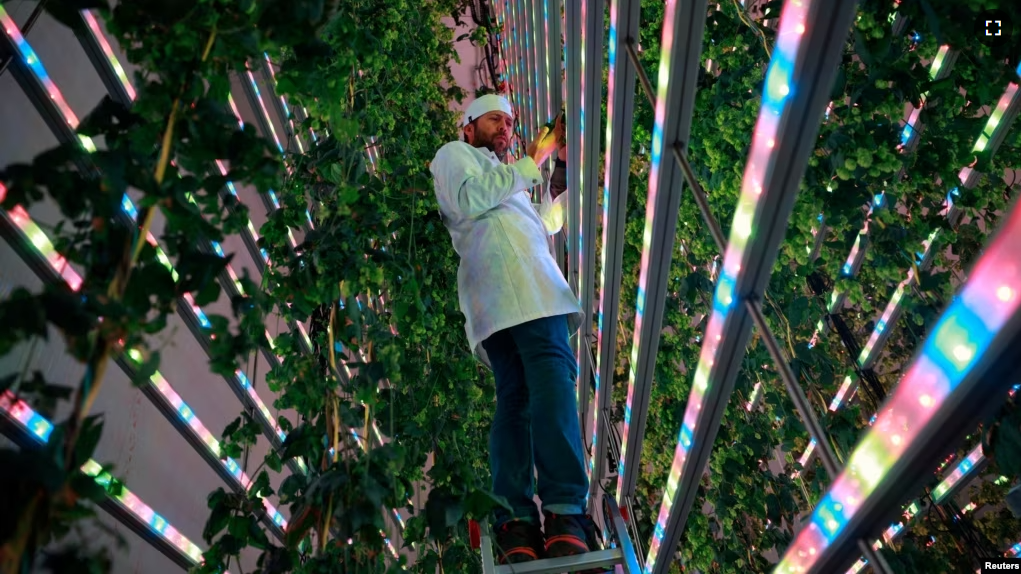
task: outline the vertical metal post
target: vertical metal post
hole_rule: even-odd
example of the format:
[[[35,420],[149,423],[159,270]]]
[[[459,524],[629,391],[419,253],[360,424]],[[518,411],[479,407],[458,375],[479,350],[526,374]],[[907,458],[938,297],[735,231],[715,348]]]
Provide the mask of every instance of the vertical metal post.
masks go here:
[[[602,39],[604,23],[603,3],[596,0],[580,0],[580,56],[578,60],[580,91],[578,98],[580,109],[579,115],[568,119],[578,126],[578,145],[569,144],[569,192],[574,188],[578,201],[570,203],[577,208],[578,233],[575,251],[579,299],[586,318],[582,328],[579,360],[588,363],[591,352],[594,304],[595,236],[598,208],[596,197],[599,167],[602,73],[601,69]],[[590,415],[587,426],[591,431],[592,451],[589,467],[590,481],[597,484],[605,471],[606,446],[597,439],[601,414],[599,410],[600,400],[597,385],[596,399],[589,411]],[[591,495],[588,503],[591,510],[593,502]],[[587,386],[590,378],[582,381]],[[572,188],[572,179],[578,183]]]
[[[675,456],[644,569],[652,574],[667,573],[693,503],[740,366],[753,323],[742,301],[763,296],[793,205],[794,199],[814,142],[847,31],[850,26],[856,2],[852,0],[799,0],[785,3],[776,42],[763,87],[763,96],[725,255],[713,299],[713,305],[679,436]],[[673,11],[692,4],[678,1],[668,3],[663,46],[664,55],[673,52],[673,40],[684,46],[691,35],[675,34],[667,42],[666,35],[675,19]],[[660,164],[664,145],[684,145],[657,134],[653,151],[654,165]],[[650,196],[669,193],[655,171],[650,177]],[[668,98],[657,98],[657,124],[670,106]],[[662,308],[646,308],[652,318],[662,318]],[[649,270],[664,267],[661,259],[648,263]],[[686,17],[705,19],[705,6],[702,10]],[[666,279],[658,286],[649,281],[650,288],[662,288]],[[646,217],[655,221],[655,213]]]
[[[596,438],[594,467],[600,480],[606,468],[604,460],[606,450],[599,440],[600,423],[598,419],[610,408],[616,351],[616,340],[619,312],[623,250],[630,167],[632,127],[636,74],[624,48],[629,39],[637,37],[640,12],[640,0],[612,0],[610,4],[609,64],[605,168],[603,187],[601,273],[600,277],[596,368],[596,402],[593,434]],[[598,491],[599,479],[590,482],[590,497]]]

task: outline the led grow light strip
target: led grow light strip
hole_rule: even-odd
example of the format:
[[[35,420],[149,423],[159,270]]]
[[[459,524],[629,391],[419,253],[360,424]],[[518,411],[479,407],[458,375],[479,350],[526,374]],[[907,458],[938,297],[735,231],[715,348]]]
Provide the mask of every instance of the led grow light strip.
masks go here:
[[[527,38],[527,29],[523,26],[522,7],[521,0],[512,0],[511,4],[514,21],[514,40],[517,47],[516,54],[518,61],[519,79],[521,86],[520,96],[523,104],[522,111],[524,115],[523,120],[520,124],[522,129],[522,135],[524,139],[532,139],[530,126],[532,115],[532,100],[528,74],[529,68],[527,60],[528,51]]]
[[[134,100],[137,96],[133,86],[129,80],[125,71],[115,53],[106,38],[97,20],[90,10],[82,10],[81,14],[94,38],[97,42],[107,59],[112,69],[127,93],[130,99]]]
[[[898,286],[872,331],[857,360],[859,365],[863,368],[867,368],[873,364],[878,355],[880,337],[885,333],[887,328],[893,325],[899,317],[900,305],[914,277],[914,268],[909,270],[907,279],[901,282]]]
[[[1004,325],[1017,311],[1020,300],[1017,290],[1021,284],[1021,274],[1014,247],[1021,242],[1021,209],[1014,209],[1001,232],[984,253],[958,297],[954,299],[925,342],[919,355],[878,416],[876,422],[852,453],[845,468],[815,509],[811,521],[799,534],[775,571],[781,574],[807,572],[844,529],[867,498],[874,492],[902,455],[970,372]]]
[[[908,287],[915,278],[915,271],[913,267],[908,272],[907,277],[898,287],[876,324],[857,360],[862,368],[870,368],[878,357],[888,332],[899,317]],[[981,141],[983,150],[985,145],[993,136],[997,128],[1007,128],[1000,125],[1004,114],[1018,96],[1018,84],[1010,83],[997,103],[975,145],[976,151]],[[918,255],[918,265],[924,265],[934,253],[941,230],[936,228],[923,243],[922,251]],[[831,403],[830,410],[835,412],[851,397],[845,390],[851,378],[853,384],[857,382],[857,375],[850,375]],[[953,205],[953,198],[957,193],[955,188],[947,195],[948,205],[943,215],[950,216],[950,209]],[[960,171],[961,184],[966,184],[972,168],[966,167]],[[838,294],[835,289],[834,297]]]
[[[285,152],[273,125],[272,119],[266,106],[251,68],[246,64],[246,72],[249,82],[258,102],[264,118],[267,122],[268,128],[277,147],[280,153],[284,154]]]
[[[1018,84],[1011,82],[997,103],[996,108],[992,111],[982,132],[973,147],[973,152],[981,152],[985,151],[987,145],[992,138],[1004,114],[1013,101],[1018,91]],[[962,169],[962,176],[965,172]]]
[[[90,31],[95,39],[100,45],[112,69],[131,100],[136,99],[137,93],[127,76],[118,58],[103,33],[97,21],[90,11],[84,10],[80,12],[88,24]],[[149,241],[157,250],[157,257],[171,270],[176,282],[177,278],[177,272],[171,268],[168,259],[150,233]],[[138,211],[126,193],[122,200],[122,207],[133,219],[137,219]],[[239,293],[245,293],[238,278],[232,267],[228,264],[226,269]],[[239,126],[242,130],[244,125],[232,96],[228,93],[228,102],[239,122]],[[210,241],[215,252],[222,257],[226,257],[221,247],[216,241]],[[228,181],[227,186],[236,197],[236,191],[232,183]],[[218,166],[221,170],[221,174],[226,175],[225,169],[219,161]],[[195,204],[194,199],[189,196],[188,200]]]
[[[541,0],[543,4],[543,35],[545,55],[545,83],[546,105],[545,111],[550,118],[559,114],[559,110],[554,111],[552,104],[552,93],[551,76],[553,76],[551,57],[552,51],[550,47],[549,24],[549,0]],[[556,74],[559,80],[560,75],[558,70]]]
[[[520,67],[520,46],[518,38],[518,28],[515,7],[516,0],[507,0],[505,6],[505,12],[507,16],[507,32],[510,49],[509,54],[511,77],[515,84],[514,91],[517,97],[519,126],[524,137],[524,127],[527,111]]]
[[[288,122],[300,152],[303,154],[305,151],[297,130],[295,130],[293,118],[290,111],[290,107],[287,102],[284,96],[278,94],[283,109],[286,113]],[[277,84],[274,70],[273,65],[268,53],[264,52],[266,64],[268,70],[275,90]]]
[[[43,86],[64,120],[71,129],[76,129],[79,124],[79,120],[70,107],[52,80],[35,51],[22,35],[20,30],[14,21],[8,14],[1,4],[0,7],[0,23],[6,34],[12,41],[20,57]],[[83,148],[93,153],[96,149],[94,142],[88,137],[80,134],[76,134]]]
[[[34,223],[25,211],[20,207],[11,213],[13,219],[60,275],[76,290],[80,287],[82,280],[55,250],[46,236]],[[31,55],[25,58],[33,71],[43,83],[73,129],[79,122],[64,101],[54,83],[50,80],[36,54],[21,36],[20,32],[0,5],[0,20],[22,54],[27,53]],[[158,259],[176,276],[176,272],[170,264],[169,260],[150,234],[147,238],[156,247]],[[122,199],[122,205],[127,213],[137,217],[137,210],[126,194]],[[208,328],[209,321],[191,299],[191,305],[200,323]],[[79,135],[79,139],[85,148],[95,152],[95,146],[89,138]],[[120,68],[112,50],[104,49],[116,69]],[[96,38],[110,48],[101,33]],[[131,94],[136,94],[128,81],[125,86]],[[126,82],[126,75],[120,73],[117,77]],[[259,399],[260,410],[268,411]],[[267,418],[272,424],[276,425],[272,418]]]
[[[615,74],[617,63],[616,45],[617,29],[617,3],[622,0],[612,0],[608,8],[610,16],[608,48],[608,67],[605,145],[607,163],[603,175],[602,244],[603,248],[600,254],[600,270],[598,282],[598,309],[596,333],[597,343],[593,375],[595,383],[594,401],[596,406],[592,415],[592,429],[593,445],[597,444],[601,423],[598,405],[602,404],[603,382],[601,378],[603,349],[605,345],[611,345],[615,343],[603,339],[604,310],[609,303],[605,297],[608,253],[605,247],[609,239],[609,213],[610,159],[614,120],[613,113],[613,103],[616,97]],[[620,449],[621,465],[628,447],[629,427],[634,384],[632,380],[629,384]],[[589,477],[594,470],[595,456],[589,458]],[[624,468],[618,466],[618,484],[621,484]],[[638,333],[641,315],[636,318],[635,332]],[[648,244],[643,252],[643,272]],[[587,8],[588,2],[582,2],[583,15]],[[652,189],[647,204],[652,205]],[[649,239],[648,228],[644,238]],[[664,43],[664,51],[668,50],[668,46]],[[582,78],[584,95],[584,72]]]
[[[49,96],[58,108],[67,123],[72,129],[77,127],[80,122],[51,79],[35,51],[22,35],[20,30],[14,21],[8,14],[1,4],[0,6],[0,22],[6,33],[13,41],[21,59],[25,62],[44,86]]]
[[[877,358],[887,331],[899,317],[906,292],[911,283],[915,278],[915,269],[911,268],[908,272],[907,277],[898,287],[875,326],[858,359],[859,364],[863,369],[872,366]],[[1018,85],[1011,82],[1006,89],[988,120],[975,145],[975,150],[980,151],[994,134],[1004,114],[1017,95]],[[918,263],[923,264],[930,258],[936,245],[941,230],[936,229],[923,244],[923,249]],[[953,203],[953,196],[957,194],[955,187],[948,195],[948,209]],[[966,170],[971,171],[967,167],[961,172],[962,184],[967,180]],[[944,213],[949,216],[949,210]]]
[[[841,269],[841,273],[846,277],[854,276],[864,258],[864,250],[862,244],[863,236],[868,236],[871,217],[877,207],[882,207],[885,199],[885,189],[876,196],[870,205],[863,228],[859,233],[848,257]],[[917,134],[918,118],[925,105],[928,92],[922,95],[919,107],[912,110],[901,134],[900,153],[906,153],[908,145]],[[949,45],[942,45],[938,51],[936,56],[930,66],[929,73],[930,78],[934,79],[949,72],[950,68],[943,69],[943,65],[950,51]],[[838,312],[840,307],[844,304],[846,292],[834,287],[827,310],[830,315]],[[809,348],[813,348],[821,335],[825,332],[826,326],[824,320],[820,320],[810,341]]]
[[[921,96],[919,107],[913,109],[901,134],[901,145],[906,148],[913,138],[918,135],[917,127],[920,114],[925,105],[927,100],[928,92],[924,92]],[[941,70],[950,50],[950,45],[941,45],[930,67],[929,74],[930,80],[936,80],[941,74]],[[949,69],[943,71],[948,73]]]
[[[13,221],[22,231],[34,246],[47,260],[73,291],[78,291],[82,282],[81,277],[74,271],[63,257],[59,255],[46,235],[31,219],[19,205],[7,213]],[[220,457],[219,443],[162,375],[158,371],[149,378],[153,386],[175,409],[180,419],[185,422],[216,458]],[[238,481],[246,491],[252,482],[234,460],[227,458],[220,461]],[[264,500],[264,504],[274,522],[284,527],[287,523],[269,502]],[[138,366],[142,360],[142,355],[138,350],[132,349],[125,354]],[[208,324],[204,314],[194,303],[189,294],[184,296],[189,301],[197,315]],[[6,188],[0,183],[0,203],[6,194]],[[150,233],[149,241],[154,241]],[[32,424],[28,427],[35,428]]]
[[[535,102],[538,91],[538,75],[536,69],[536,57],[533,44],[533,33],[530,23],[531,15],[525,0],[519,0],[519,17],[522,27],[522,35],[524,39],[524,67],[529,91],[527,98],[530,117],[528,134],[530,138],[536,137],[539,128],[538,123],[538,110]]]
[[[851,388],[857,381],[857,376],[854,374],[848,374],[845,378],[842,384],[834,398],[829,405],[829,410],[835,412],[853,395],[854,389]]]
[[[83,281],[82,277],[73,269],[64,257],[59,254],[44,232],[34,223],[27,212],[21,206],[16,206],[7,213],[28,239],[31,243],[50,264],[55,271],[61,276],[75,292],[79,289]],[[0,191],[7,192],[5,188],[0,183]]]
[[[761,395],[762,391],[762,386],[761,382],[757,382],[754,387],[750,398],[745,407],[748,412],[752,411]]]
[[[501,78],[505,83],[508,96],[516,113],[516,117],[520,119],[522,112],[522,104],[519,91],[517,74],[515,68],[515,52],[512,40],[512,25],[509,20],[509,0],[502,2],[496,2],[500,27],[497,37],[501,44],[501,59],[502,69]],[[517,151],[518,138],[514,137],[512,144],[512,156],[517,157]]]
[[[9,212],[13,222],[18,226],[34,246],[50,263],[54,269],[68,284],[76,292],[80,286],[83,280],[70,266],[64,258],[57,253],[52,243],[41,229],[36,225],[19,205]],[[255,392],[242,371],[238,370],[236,374],[241,381],[261,412],[271,424],[281,439],[285,437],[263,402]],[[190,294],[185,294],[184,298],[188,303],[202,326],[206,328],[212,327],[202,310],[196,305]],[[160,261],[175,275],[177,274],[164,254]],[[6,188],[0,184],[1,198],[6,195]],[[150,242],[155,244],[155,239],[150,234],[147,238]],[[163,253],[161,249],[156,245],[158,253]],[[219,455],[219,451],[215,450],[214,454]],[[299,467],[304,464],[299,460]],[[166,397],[173,402],[172,397]]]
[[[577,197],[576,218],[577,225],[576,244],[573,253],[575,258],[572,267],[580,271],[576,274],[578,302],[588,315],[594,307],[588,297],[592,290],[587,283],[591,272],[587,268],[590,252],[586,247],[586,241],[595,228],[590,229],[585,215],[591,209],[586,192],[586,172],[590,170],[590,156],[598,156],[598,149],[593,151],[586,143],[592,132],[587,132],[586,114],[593,114],[586,101],[591,99],[592,86],[585,82],[593,63],[586,61],[586,54],[590,51],[595,52],[593,40],[587,32],[589,25],[589,1],[580,2],[577,29],[580,33],[580,68],[578,72],[579,91],[578,158],[577,174],[578,188],[571,197]],[[593,460],[608,451],[599,444],[599,406],[602,398],[597,369],[595,371],[593,396],[592,429]],[[588,368],[591,352],[588,337],[591,333],[590,322],[586,322],[579,340],[577,357],[579,379],[576,388],[576,400],[580,400],[580,388],[590,382],[579,377],[586,371],[582,366],[583,362]],[[590,460],[585,469],[591,483],[594,462]],[[595,104],[595,117],[600,114],[600,106],[597,100]],[[598,124],[594,128],[598,132]]]
[[[90,458],[80,469],[83,473],[95,479],[109,493],[107,494],[122,504],[141,522],[147,524],[153,532],[181,552],[196,564],[201,563],[203,551],[173,527],[166,520],[127,489],[122,487],[120,495],[116,496],[109,492],[111,477],[108,473],[102,472],[102,466]],[[44,444],[48,442],[54,427],[52,423],[34,411],[24,400],[18,399],[8,390],[0,394],[0,410],[18,422],[39,442]]]
[[[795,67],[806,28],[809,9],[815,0],[791,0],[784,3],[772,58],[767,69],[760,110],[742,182],[742,190],[737,204],[725,253],[723,268],[718,279],[711,313],[678,439],[673,461],[645,564],[645,571],[650,573],[657,561],[681,478],[687,464],[706,394],[710,387],[710,378],[725,328],[738,295],[735,291],[742,262],[754,232],[763,223],[755,220],[762,215],[758,208],[767,172],[772,170],[775,155],[773,151],[781,123],[789,109],[788,97],[791,93]],[[656,170],[664,145],[659,129],[665,112],[663,98],[657,98],[656,129],[653,136],[653,165]],[[648,205],[653,205],[656,176],[651,174]],[[643,253],[641,273],[642,278],[648,272],[647,249]],[[667,18],[674,7],[675,1],[667,4]],[[664,37],[663,52],[671,50]],[[666,82],[661,78],[659,82],[660,90],[664,89]],[[646,244],[650,233],[646,226]],[[644,298],[639,292],[639,305]]]
[[[942,504],[949,493],[963,480],[972,472],[979,468],[985,460],[982,445],[979,444],[963,459],[959,463],[949,475],[932,491],[933,501],[937,504]]]

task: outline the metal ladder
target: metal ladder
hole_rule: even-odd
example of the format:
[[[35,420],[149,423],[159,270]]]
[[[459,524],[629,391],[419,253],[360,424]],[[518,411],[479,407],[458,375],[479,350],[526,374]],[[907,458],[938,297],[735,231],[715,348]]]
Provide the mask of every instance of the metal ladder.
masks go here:
[[[559,574],[599,568],[612,568],[613,574],[640,574],[641,570],[633,545],[628,534],[624,519],[613,496],[603,495],[601,506],[605,524],[610,544],[608,548],[579,555],[545,559],[515,564],[496,565],[493,538],[487,520],[481,523],[481,537],[480,544],[483,561],[483,574]]]

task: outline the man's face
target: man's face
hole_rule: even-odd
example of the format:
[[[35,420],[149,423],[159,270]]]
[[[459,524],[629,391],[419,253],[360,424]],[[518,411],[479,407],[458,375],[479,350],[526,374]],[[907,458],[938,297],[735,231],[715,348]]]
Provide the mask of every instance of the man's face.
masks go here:
[[[499,157],[503,157],[509,145],[513,126],[513,120],[511,116],[499,111],[494,111],[483,115],[466,127],[465,132],[470,144],[478,148],[486,148],[493,152]]]

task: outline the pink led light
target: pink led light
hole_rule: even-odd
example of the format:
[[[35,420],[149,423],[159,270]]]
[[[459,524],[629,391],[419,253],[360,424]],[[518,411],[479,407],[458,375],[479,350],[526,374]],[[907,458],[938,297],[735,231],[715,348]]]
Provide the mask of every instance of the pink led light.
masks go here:
[[[231,95],[228,95],[228,101],[229,105],[238,121],[239,126],[242,130],[244,126],[244,122],[238,109]]]
[[[764,95],[742,181],[742,190],[734,220],[714,301],[714,305],[702,346],[702,350],[687,404],[668,484],[677,484],[684,472],[689,444],[698,429],[704,395],[711,385],[712,367],[735,295],[734,290],[748,243],[754,231],[758,200],[762,192],[765,173],[772,163],[774,151],[769,142],[775,145],[781,118],[788,105],[790,75],[797,60],[802,34],[798,31],[806,22],[809,0],[786,2],[781,15],[773,59],[768,68]],[[656,183],[663,146],[662,126],[665,118],[664,70],[668,70],[673,38],[664,31],[661,54],[659,91],[653,140],[653,164],[647,203],[646,230],[654,215],[650,211],[655,204]],[[646,572],[652,569],[658,557],[659,546],[673,502],[673,497],[664,496],[652,543],[645,564]],[[643,253],[638,290],[644,287],[649,264],[647,248]],[[672,21],[676,2],[667,2],[665,21]]]
[[[135,91],[116,55],[106,38],[98,22],[90,10],[82,10],[81,14],[85,20],[94,38],[100,46],[129,97],[133,101],[137,96]]]
[[[49,76],[38,56],[22,35],[20,30],[14,21],[0,5],[0,24],[13,42],[20,58],[29,66],[35,76],[43,85],[51,99],[60,111],[64,119],[71,128],[77,128],[79,121]]]

